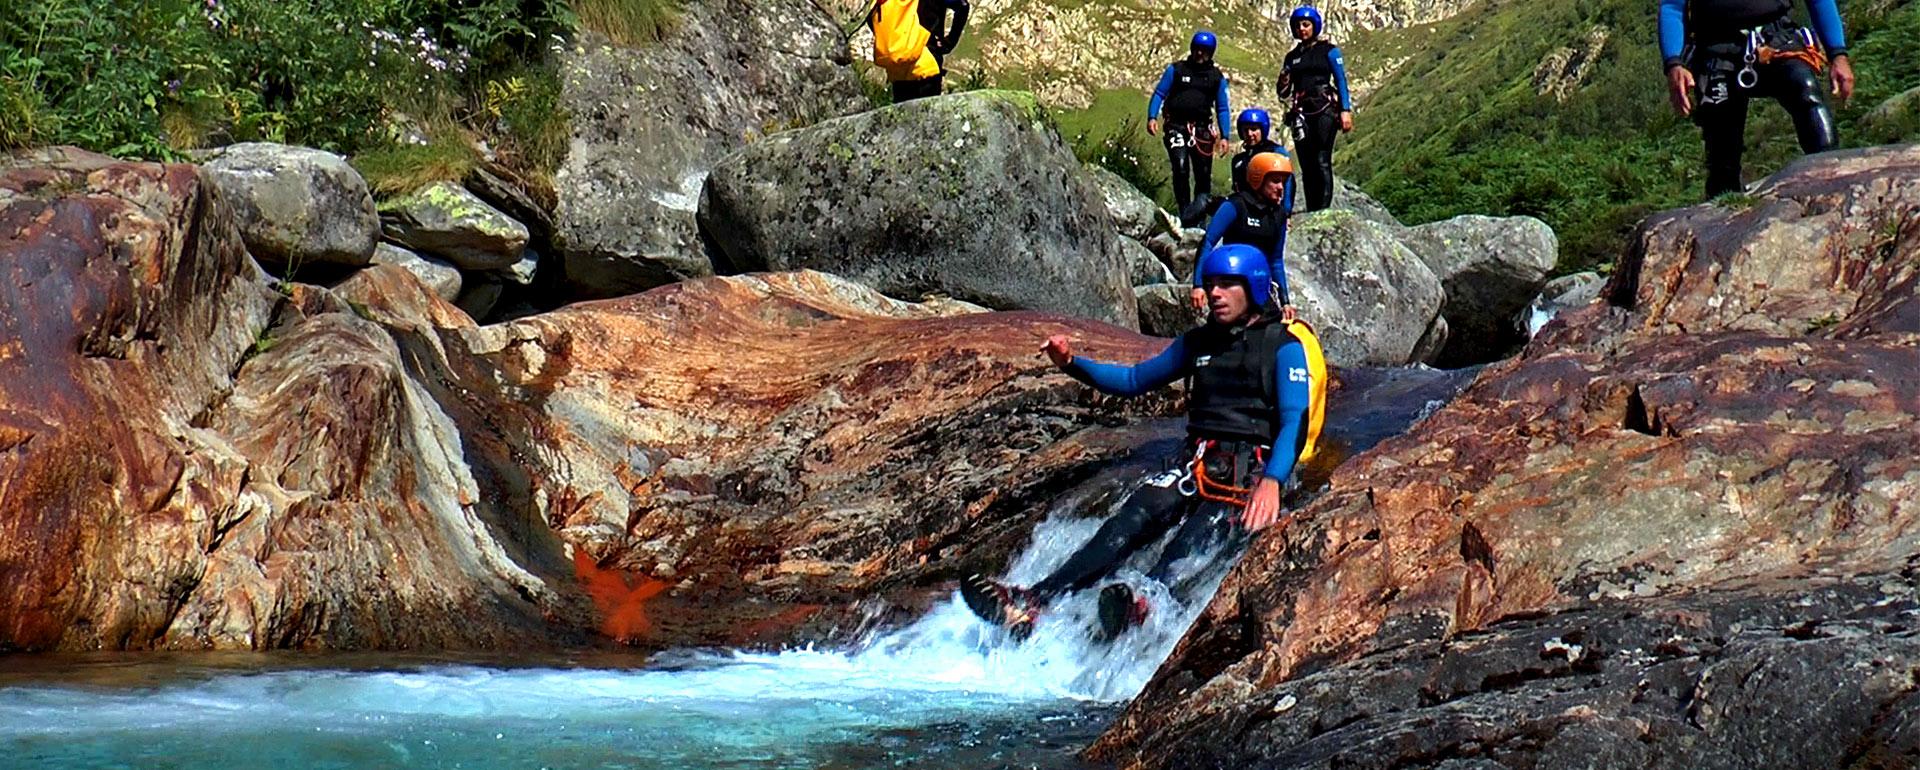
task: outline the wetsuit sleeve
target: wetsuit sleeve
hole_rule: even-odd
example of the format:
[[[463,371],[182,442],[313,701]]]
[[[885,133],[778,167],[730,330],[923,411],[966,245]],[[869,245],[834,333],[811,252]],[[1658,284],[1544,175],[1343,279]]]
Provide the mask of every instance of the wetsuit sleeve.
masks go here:
[[[1294,174],[1290,173],[1284,185],[1282,205],[1281,203],[1282,212],[1289,215],[1294,211],[1294,195],[1295,185]],[[1283,148],[1278,151],[1284,156],[1288,156],[1290,161],[1293,160]]]
[[[1682,55],[1686,40],[1685,20],[1686,16],[1686,0],[1661,0],[1659,8],[1658,35],[1659,47],[1663,62],[1663,70],[1685,65]]]
[[[1137,396],[1174,382],[1186,374],[1189,368],[1182,338],[1176,338],[1160,354],[1132,366],[1103,363],[1077,356],[1063,369],[1078,380],[1108,394],[1120,396]]]
[[[1336,83],[1342,111],[1352,111],[1352,104],[1342,52],[1336,45],[1329,51],[1329,58],[1332,66],[1334,79]]]
[[[1175,76],[1175,68],[1171,63],[1166,69],[1151,98],[1148,107],[1148,120],[1157,119],[1161,112],[1162,105],[1170,90]]]
[[[1272,450],[1263,475],[1284,484],[1292,473],[1298,458],[1297,448],[1301,440],[1305,416],[1311,403],[1312,384],[1303,346],[1294,340],[1276,350],[1275,368],[1278,420],[1278,428],[1271,444]]]
[[[1236,206],[1231,200],[1224,201],[1209,222],[1206,233],[1196,255],[1193,282],[1195,288],[1203,288],[1204,280],[1201,270],[1206,254],[1216,246],[1238,215]]]
[[[1813,28],[1829,56],[1835,56],[1847,54],[1844,28],[1835,0],[1809,0],[1808,7]]]
[[[1231,108],[1229,100],[1228,81],[1224,74],[1220,78],[1220,82],[1216,96],[1217,110],[1217,118],[1220,131],[1219,136],[1223,139],[1233,136],[1230,130],[1231,116]]]
[[[1279,301],[1282,305],[1291,304],[1285,265],[1284,256],[1288,232],[1288,221],[1291,217],[1282,217],[1279,226],[1279,235],[1274,251],[1268,257],[1271,278],[1277,284]]]

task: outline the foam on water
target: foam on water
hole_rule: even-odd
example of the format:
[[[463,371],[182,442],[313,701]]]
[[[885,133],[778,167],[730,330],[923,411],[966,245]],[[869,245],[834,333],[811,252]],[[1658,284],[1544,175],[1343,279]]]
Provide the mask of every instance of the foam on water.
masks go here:
[[[1021,643],[975,619],[955,594],[909,627],[886,633],[849,650],[798,649],[772,653],[686,652],[656,657],[643,669],[517,668],[438,665],[396,671],[286,670],[216,674],[138,688],[62,685],[0,686],[0,745],[15,750],[0,762],[83,767],[162,763],[178,767],[222,767],[240,764],[322,767],[600,765],[622,767],[810,767],[852,762],[852,766],[945,756],[950,767],[1003,763],[1016,755],[1026,765],[1063,767],[1072,764],[1072,749],[1094,735],[1115,706],[1139,691],[1197,613],[1139,575],[1158,549],[1147,549],[1116,576],[1145,591],[1155,607],[1146,624],[1109,643],[1092,641],[1097,588],[1064,598],[1048,609],[1031,638]],[[1005,577],[1022,585],[1040,579],[1092,535],[1101,521],[1059,514],[1045,522]],[[1201,556],[1182,566],[1199,574],[1197,596],[1207,596],[1228,567]],[[1063,499],[1055,511],[1074,511],[1091,491]]]

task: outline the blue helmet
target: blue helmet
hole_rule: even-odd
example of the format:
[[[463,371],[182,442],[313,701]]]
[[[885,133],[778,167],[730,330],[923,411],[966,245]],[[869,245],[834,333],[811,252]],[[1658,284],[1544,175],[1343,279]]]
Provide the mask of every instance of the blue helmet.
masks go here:
[[[1217,39],[1213,32],[1205,30],[1200,30],[1195,33],[1192,38],[1190,48],[1198,50],[1215,51],[1217,47]]]
[[[1219,246],[1207,253],[1199,268],[1202,276],[1209,279],[1220,276],[1238,276],[1246,282],[1249,299],[1255,308],[1265,307],[1271,299],[1271,276],[1266,255],[1256,247],[1244,244],[1229,244]]]
[[[1257,126],[1261,128],[1264,136],[1271,138],[1272,131],[1270,116],[1266,110],[1258,108],[1249,108],[1240,113],[1236,121],[1236,128],[1243,128],[1247,126]]]
[[[1311,6],[1301,6],[1292,11],[1289,22],[1290,27],[1301,19],[1307,19],[1311,21],[1316,35],[1324,31],[1324,23],[1321,13],[1315,8]]]

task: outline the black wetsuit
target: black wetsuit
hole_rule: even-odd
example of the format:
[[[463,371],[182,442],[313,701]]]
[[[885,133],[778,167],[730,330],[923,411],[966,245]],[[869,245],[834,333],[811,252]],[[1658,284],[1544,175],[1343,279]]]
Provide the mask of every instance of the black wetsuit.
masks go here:
[[[928,47],[942,66],[942,73],[925,79],[896,81],[891,84],[893,101],[898,103],[914,99],[940,95],[943,87],[945,57],[952,52],[962,34],[970,13],[969,0],[921,0],[918,6],[919,23],[932,34]],[[952,11],[952,24],[947,26],[948,11]]]
[[[1067,372],[1100,390],[1117,395],[1138,395],[1190,375],[1187,442],[1183,462],[1190,460],[1200,441],[1214,441],[1206,455],[1209,478],[1250,490],[1263,476],[1286,482],[1307,439],[1305,417],[1313,387],[1303,346],[1282,324],[1258,322],[1248,326],[1226,327],[1210,323],[1185,333],[1155,357],[1134,366],[1104,364],[1076,357]],[[1184,493],[1181,469],[1154,476],[1128,496],[1091,539],[1054,572],[1030,588],[1039,601],[1090,586],[1109,575],[1137,550],[1152,543],[1178,524],[1180,529],[1148,574],[1164,584],[1177,561],[1222,544],[1243,545],[1248,537],[1235,520],[1239,508]]]
[[[1787,110],[1795,125],[1799,144],[1804,153],[1826,151],[1838,145],[1833,115],[1823,98],[1824,80],[1814,66],[1799,58],[1777,57],[1767,63],[1747,60],[1762,45],[1781,51],[1810,50],[1817,39],[1830,57],[1845,54],[1845,37],[1834,0],[1808,0],[1815,34],[1792,20],[1790,0],[1660,0],[1659,41],[1665,67],[1684,66],[1695,76],[1697,96],[1692,118],[1701,129],[1707,162],[1706,196],[1742,190],[1741,168],[1748,103],[1752,97],[1772,98]]]
[[[1290,104],[1287,119],[1297,150],[1296,162],[1307,199],[1305,211],[1321,210],[1330,206],[1333,195],[1332,153],[1341,125],[1341,113],[1352,110],[1342,55],[1338,47],[1322,38],[1298,43],[1287,55],[1276,88],[1281,100]]]
[[[1189,58],[1168,65],[1149,104],[1149,119],[1163,118],[1162,137],[1168,154],[1176,206],[1184,222],[1198,216],[1193,201],[1211,197],[1212,157],[1195,146],[1210,136],[1215,147],[1225,140],[1229,109],[1226,76],[1210,61],[1202,63]],[[1219,126],[1218,134],[1212,128],[1216,118]]]

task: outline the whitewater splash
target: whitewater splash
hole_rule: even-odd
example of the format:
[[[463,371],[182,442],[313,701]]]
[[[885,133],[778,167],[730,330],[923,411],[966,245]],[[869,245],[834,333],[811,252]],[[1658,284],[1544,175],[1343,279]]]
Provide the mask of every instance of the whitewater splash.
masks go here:
[[[642,668],[501,668],[467,665],[426,665],[403,670],[191,671],[139,686],[44,683],[0,685],[0,767],[126,767],[228,768],[233,766],[766,768],[859,767],[905,764],[926,767],[1078,767],[1075,752],[1102,729],[1118,704],[1138,692],[1199,610],[1178,604],[1136,571],[1154,556],[1152,547],[1118,575],[1145,589],[1156,608],[1146,624],[1109,643],[1092,642],[1095,589],[1058,600],[1024,644],[977,620],[955,596],[907,628],[885,633],[849,650],[796,649],[778,652],[680,652],[654,657]],[[1034,581],[1061,562],[1099,527],[1099,518],[1070,518],[1096,491],[1084,490],[1061,500],[1005,577],[1020,584]],[[1199,596],[1209,594],[1227,568],[1202,556],[1180,566],[1201,571]]]

